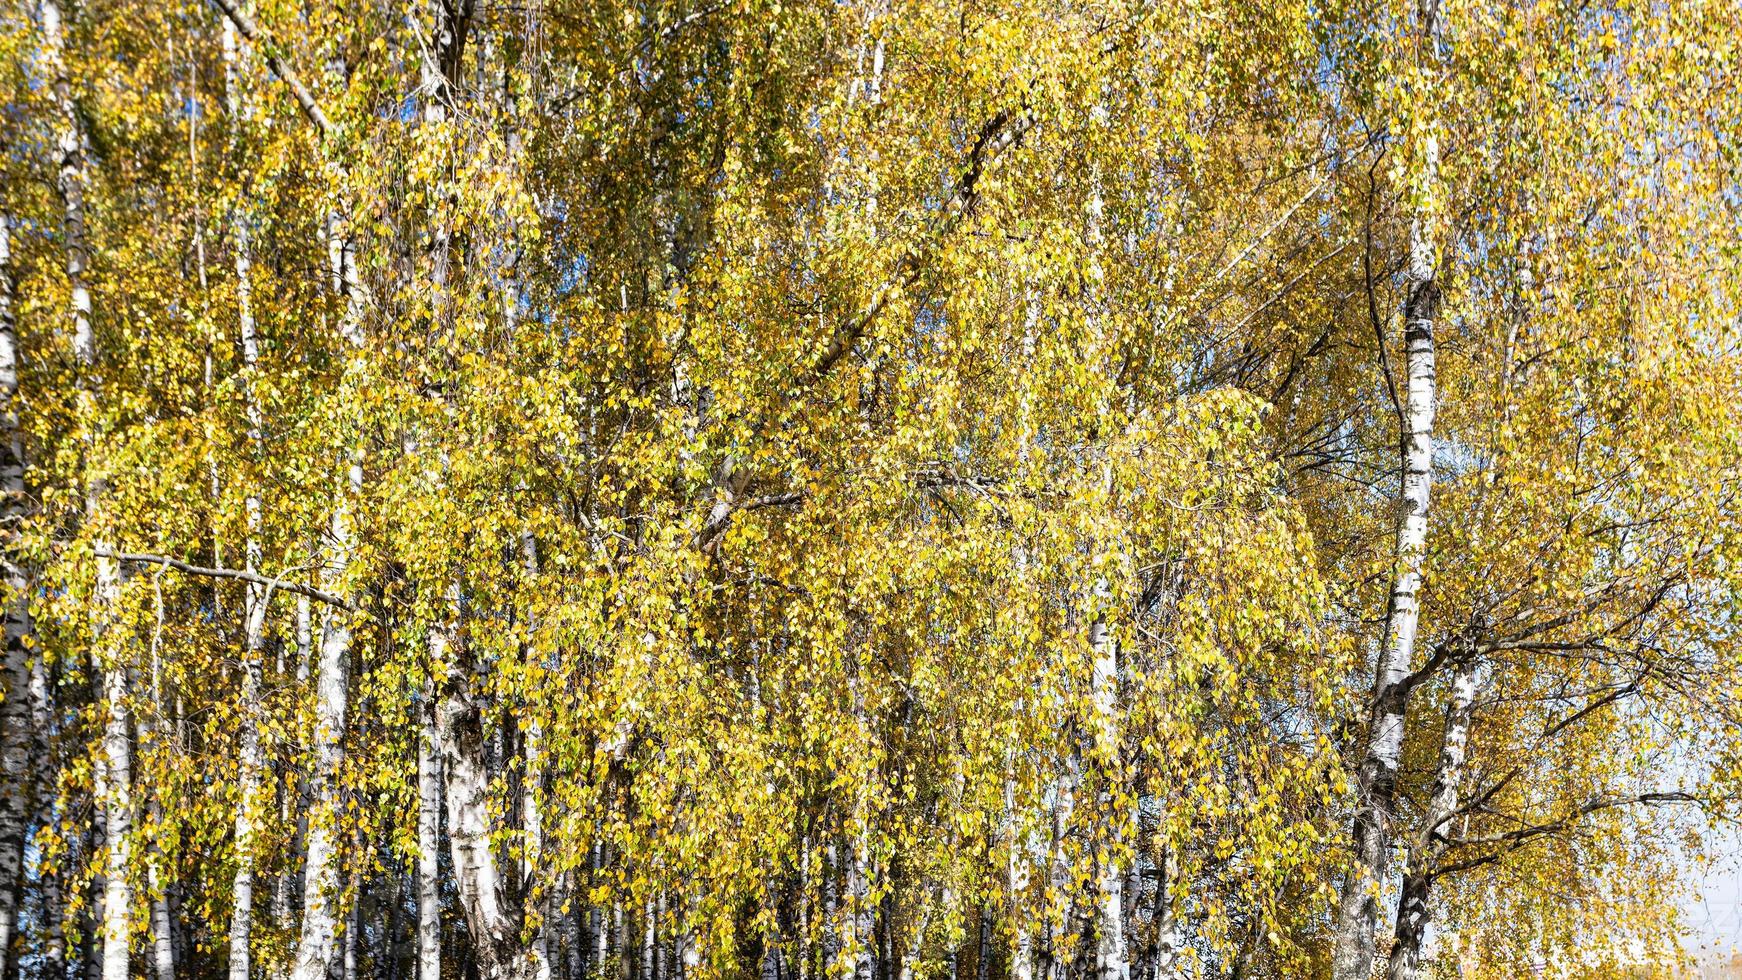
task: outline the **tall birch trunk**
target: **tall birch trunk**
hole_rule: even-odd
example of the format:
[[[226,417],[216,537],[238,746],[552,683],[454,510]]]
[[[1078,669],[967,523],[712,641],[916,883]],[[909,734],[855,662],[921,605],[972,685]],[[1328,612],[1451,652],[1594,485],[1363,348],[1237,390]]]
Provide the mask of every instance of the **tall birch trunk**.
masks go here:
[[[39,872],[42,924],[42,975],[51,979],[67,977],[65,936],[63,926],[65,910],[64,871],[44,868]],[[30,666],[29,690],[31,717],[39,742],[39,751],[55,732],[57,708],[48,665],[39,657]],[[37,806],[51,824],[58,823],[62,814],[54,779],[39,778],[34,789]],[[40,758],[48,759],[44,751]]]
[[[1429,901],[1435,866],[1446,845],[1440,829],[1455,813],[1459,804],[1459,790],[1463,775],[1476,690],[1477,665],[1473,657],[1459,664],[1453,676],[1440,757],[1430,801],[1411,842],[1395,926],[1395,939],[1388,965],[1388,980],[1415,980],[1420,975],[1421,959],[1430,918]]]
[[[1119,743],[1120,735],[1117,716],[1117,644],[1103,618],[1098,617],[1090,628],[1090,643],[1093,659],[1091,692],[1095,716],[1095,751],[1111,780],[1118,772]],[[1123,878],[1116,860],[1117,840],[1102,843],[1098,871],[1097,980],[1128,980],[1129,970],[1124,937]],[[1104,583],[1098,591],[1106,592]]]
[[[1006,877],[1011,937],[1010,970],[1012,980],[1034,980],[1033,932],[1026,903],[1031,865],[1023,822],[1017,810],[1015,740],[1014,733],[1006,757],[1006,772],[1003,790],[1007,842]],[[1033,398],[1026,387],[1019,401],[1016,454],[1020,479],[1026,479],[1034,436],[1033,423]],[[1034,288],[1026,290],[1024,321],[1020,358],[1023,366],[1032,364],[1036,352],[1040,307]],[[1019,587],[1026,589],[1030,558],[1027,547],[1019,543],[1014,550],[1014,561]],[[1024,713],[1019,703],[1017,715]]]
[[[872,980],[874,965],[872,937],[874,932],[873,910],[869,899],[868,850],[868,829],[860,828],[850,849],[847,885],[848,904],[847,921],[849,936],[843,947],[852,957],[852,980]]]
[[[19,354],[14,306],[15,280],[10,254],[11,215],[0,213],[0,534],[4,534],[4,547],[0,554],[0,577],[6,590],[3,614],[4,640],[4,668],[0,707],[0,974],[9,975],[12,941],[16,925],[25,838],[28,828],[37,737],[31,711],[31,665],[27,640],[32,629],[29,610],[30,581],[18,543],[27,514],[24,448],[17,403]]]
[[[1095,600],[1100,605],[1090,626],[1092,727],[1094,754],[1109,783],[1118,777],[1121,733],[1117,711],[1118,680],[1117,643],[1106,623],[1112,594],[1104,578],[1095,584]],[[1120,842],[1115,839],[1097,841],[1096,980],[1128,980],[1129,970],[1123,932],[1123,899],[1122,876],[1115,857]],[[1097,342],[1107,342],[1099,336],[1102,323],[1100,285],[1104,278],[1099,253],[1103,244],[1105,204],[1099,172],[1092,175],[1085,239],[1091,252],[1089,278],[1088,319]],[[1107,463],[1103,479],[1107,505],[1112,505],[1114,486],[1113,465]],[[1104,126],[1110,117],[1104,103],[1096,107],[1094,117]]]
[[[306,841],[303,920],[293,972],[293,980],[325,980],[337,965],[341,953],[338,908],[342,896],[337,830],[342,817],[339,772],[344,759],[344,737],[348,708],[351,632],[347,610],[332,609],[319,649],[316,677],[316,726],[313,741],[314,763],[311,776],[313,798]],[[351,524],[351,508],[364,487],[361,452],[355,448],[331,516],[329,574],[334,583],[344,583],[355,544]]]
[[[102,802],[106,842],[101,929],[103,956],[102,980],[128,980],[131,890],[128,876],[132,825],[132,765],[127,666],[114,651],[109,650],[109,617],[119,596],[120,571],[101,530],[101,508],[107,486],[96,460],[95,432],[100,424],[96,376],[98,354],[92,321],[92,300],[86,279],[89,257],[84,190],[88,182],[84,135],[65,59],[64,20],[59,0],[42,0],[40,18],[44,36],[43,54],[60,123],[56,139],[57,183],[63,205],[64,243],[81,418],[86,430],[86,513],[97,558],[91,613],[92,660],[102,674],[101,699],[104,716]]]
[[[1371,975],[1380,890],[1387,871],[1398,766],[1404,742],[1407,692],[1400,684],[1411,673],[1419,615],[1419,595],[1426,542],[1433,471],[1433,432],[1436,392],[1434,328],[1439,305],[1435,255],[1427,216],[1418,211],[1410,224],[1406,303],[1404,308],[1407,380],[1406,441],[1402,487],[1403,517],[1397,532],[1397,566],[1389,598],[1386,641],[1377,669],[1374,716],[1357,778],[1357,808],[1353,830],[1353,859],[1342,885],[1335,929],[1333,957],[1333,980],[1366,980]],[[1422,185],[1430,190],[1437,179],[1439,149],[1431,134],[1423,148]],[[1429,45],[1437,34],[1432,8],[1423,8]]]
[[[507,886],[490,839],[491,825],[488,802],[489,773],[486,763],[486,743],[481,711],[463,689],[464,677],[449,681],[454,688],[442,700],[438,711],[439,735],[444,764],[449,837],[455,885],[479,961],[480,974],[486,980],[507,980],[521,976],[524,958],[519,943],[519,923],[512,913]],[[431,659],[436,665],[451,664],[453,636],[450,624],[440,624],[430,630]]]
[[[335,906],[341,896],[336,826],[340,816],[338,775],[344,756],[344,735],[348,705],[351,633],[348,610],[331,609],[320,647],[316,693],[316,727],[313,739],[312,793],[304,875],[304,913],[292,975],[294,980],[324,980],[337,964],[339,928]],[[361,432],[351,432],[331,517],[327,578],[341,594],[355,594],[349,567],[355,548],[351,513],[363,488],[363,458]],[[328,230],[334,265],[334,284],[346,298],[340,333],[348,348],[348,361],[361,356],[362,320],[366,296],[357,266],[345,188],[337,189],[341,205],[332,212]],[[266,60],[271,71],[289,90],[324,144],[334,133],[333,125],[298,75],[268,46]],[[258,27],[230,0],[215,0],[238,36],[254,45],[260,43]],[[326,146],[328,170],[343,178],[343,167]]]
[[[417,890],[418,900],[418,932],[417,936],[418,980],[441,980],[441,946],[439,856],[439,837],[442,801],[442,779],[439,740],[433,705],[425,704],[419,742],[419,792]]]
[[[163,881],[160,870],[161,856],[154,854],[148,870],[151,899],[150,909],[153,971],[156,980],[176,980],[176,961],[169,893],[167,883]]]
[[[1010,972],[1012,980],[1033,980],[1032,943],[1024,900],[1028,887],[1029,862],[1021,838],[1022,831],[1015,807],[1015,778],[1013,773],[1007,772],[1004,784],[1004,802],[1007,841],[1006,870],[1006,885],[1011,931]],[[1006,768],[1013,768],[1014,762],[1008,762]],[[903,970],[908,969],[904,959]]]
[[[1157,884],[1154,919],[1156,936],[1151,973],[1159,980],[1171,980],[1176,976],[1180,957],[1185,945],[1185,931],[1175,908],[1170,892],[1171,882],[1180,874],[1176,852],[1170,847],[1160,861],[1162,876]]]
[[[255,820],[262,807],[261,792],[262,749],[260,742],[262,676],[268,596],[262,586],[252,580],[246,584],[244,604],[244,642],[241,699],[241,749],[238,764],[239,793],[234,822],[237,869],[233,883],[229,968],[229,980],[249,980],[255,861]],[[239,202],[231,216],[238,327],[242,353],[242,382],[250,448],[256,459],[263,458],[263,419],[253,380],[258,367],[259,345],[251,303],[251,247],[248,216]],[[242,125],[245,116],[240,74],[240,48],[234,25],[226,19],[222,31],[226,104],[234,130]],[[260,562],[261,499],[252,482],[244,503],[247,534],[244,544],[244,565],[248,573],[257,573]]]
[[[133,815],[132,780],[132,735],[130,723],[128,669],[113,652],[104,655],[108,661],[103,670],[103,699],[106,716],[103,737],[105,767],[104,808],[106,853],[102,916],[103,980],[130,980],[130,933],[132,892],[129,877]],[[97,624],[107,631],[107,617],[119,590],[119,574],[113,562],[107,562],[108,569],[99,568]]]
[[[553,960],[558,952],[559,938],[553,919],[557,906],[554,900],[554,880],[539,880],[544,848],[543,811],[543,793],[545,769],[542,723],[535,717],[527,725],[522,747],[524,780],[521,789],[521,820],[524,842],[520,871],[521,890],[529,903],[535,903],[536,931],[533,940],[533,977],[537,980],[551,980]],[[536,582],[539,572],[537,540],[529,530],[520,534],[522,569],[529,582]],[[647,924],[648,944],[653,942],[652,907],[650,899]]]

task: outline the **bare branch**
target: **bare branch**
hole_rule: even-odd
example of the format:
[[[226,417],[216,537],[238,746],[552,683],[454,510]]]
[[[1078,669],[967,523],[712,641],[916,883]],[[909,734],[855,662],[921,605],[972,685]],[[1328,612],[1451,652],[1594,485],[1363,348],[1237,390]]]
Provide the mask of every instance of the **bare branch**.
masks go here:
[[[1435,868],[1432,875],[1436,878],[1457,873],[1497,861],[1502,856],[1525,846],[1531,841],[1567,830],[1584,817],[1602,810],[1638,804],[1660,805],[1667,804],[1698,804],[1701,798],[1685,792],[1670,791],[1644,793],[1623,797],[1602,797],[1590,800],[1572,812],[1556,820],[1529,826],[1489,837],[1451,842],[1454,847],[1488,847],[1504,845],[1500,850]]]
[[[165,555],[145,553],[126,553],[100,549],[94,554],[122,562],[141,564],[157,564],[196,576],[233,580],[263,585],[271,589],[279,589],[307,597],[352,612],[357,611],[357,606],[344,598],[308,585],[243,570],[201,566]]]

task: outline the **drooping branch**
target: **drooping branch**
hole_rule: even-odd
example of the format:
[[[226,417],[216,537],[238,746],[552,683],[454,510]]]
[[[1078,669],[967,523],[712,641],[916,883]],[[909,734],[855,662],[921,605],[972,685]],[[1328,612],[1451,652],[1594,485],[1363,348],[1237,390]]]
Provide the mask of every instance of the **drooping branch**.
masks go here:
[[[1499,847],[1495,851],[1435,868],[1432,873],[1435,879],[1492,863],[1505,854],[1523,847],[1536,839],[1565,831],[1590,814],[1619,807],[1634,805],[1697,804],[1701,798],[1681,790],[1643,793],[1621,797],[1599,797],[1586,802],[1573,811],[1555,820],[1528,826],[1488,837],[1453,842],[1454,847]]]
[[[358,611],[356,605],[339,596],[306,584],[289,581],[244,570],[196,565],[170,556],[147,553],[129,553],[98,549],[96,555],[121,562],[140,564],[158,564],[192,575],[252,583],[304,596],[350,612]]]

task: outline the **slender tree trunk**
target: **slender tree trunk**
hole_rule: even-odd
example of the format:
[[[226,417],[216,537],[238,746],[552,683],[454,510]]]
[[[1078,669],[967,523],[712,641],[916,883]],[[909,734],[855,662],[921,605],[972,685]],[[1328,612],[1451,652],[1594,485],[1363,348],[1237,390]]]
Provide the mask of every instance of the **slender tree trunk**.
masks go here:
[[[114,664],[105,669],[103,686],[106,717],[103,739],[106,767],[105,791],[106,857],[103,902],[103,980],[130,980],[130,949],[131,889],[129,877],[133,813],[131,733],[129,723],[127,670],[124,664]],[[106,605],[97,615],[106,616],[111,605]]]
[[[1092,695],[1095,713],[1095,751],[1110,780],[1119,772],[1120,735],[1117,714],[1117,645],[1103,619],[1098,618],[1090,628],[1090,644],[1093,656]],[[1112,840],[1101,844],[1098,865],[1097,977],[1101,980],[1128,980],[1129,971],[1123,932],[1123,876],[1114,857],[1118,841]]]
[[[655,980],[657,969],[656,961],[657,955],[657,913],[655,900],[650,896],[644,903],[644,931],[641,955],[641,968],[639,980]]]
[[[1029,860],[1021,839],[1022,831],[1015,805],[1015,777],[1013,772],[1007,772],[1004,784],[1004,804],[1007,836],[1006,881],[1011,936],[1010,971],[1012,980],[1033,980],[1032,936],[1028,922],[1026,899],[1028,884]],[[1015,766],[1013,761],[1007,763],[1007,770]]]
[[[1436,394],[1434,330],[1439,304],[1435,254],[1426,216],[1418,211],[1410,225],[1405,322],[1407,389],[1402,520],[1397,533],[1397,567],[1389,599],[1386,642],[1376,673],[1374,716],[1357,778],[1352,860],[1341,889],[1334,936],[1333,980],[1367,980],[1372,971],[1380,889],[1387,873],[1398,766],[1404,742],[1407,692],[1401,685],[1412,669],[1419,616],[1419,595],[1426,544],[1433,470],[1433,429]],[[1437,180],[1438,150],[1431,134],[1424,148],[1422,183],[1430,190]],[[1434,0],[1427,0],[1423,13],[1427,44],[1436,43]]]
[[[158,843],[153,842],[148,845],[146,860],[152,961],[155,980],[176,980],[176,959],[166,857]],[[165,715],[162,685],[162,662],[160,644],[164,623],[164,610],[161,586],[154,583],[155,626],[150,644],[150,709],[139,717],[137,726],[142,743],[153,743],[164,737],[167,727],[160,722]],[[163,825],[163,813],[160,802],[153,796],[147,805],[148,821],[155,826]]]
[[[341,953],[338,905],[342,895],[337,833],[342,812],[338,774],[344,758],[344,737],[348,707],[351,631],[347,611],[333,608],[320,645],[316,679],[316,725],[313,743],[314,762],[311,777],[313,797],[306,842],[303,918],[293,975],[294,980],[325,980],[337,964]],[[330,578],[336,583],[344,583],[354,545],[350,510],[363,488],[361,452],[353,449],[346,479],[332,512],[330,536],[333,544],[329,562]]]
[[[454,882],[485,980],[506,980],[519,975],[524,957],[519,942],[520,925],[510,906],[507,890],[490,838],[491,826],[488,802],[489,777],[481,712],[464,691],[454,690],[444,697],[439,710],[440,736],[446,774],[446,801]],[[443,625],[431,630],[432,663],[449,663],[450,627]]]
[[[18,412],[18,368],[20,359],[14,306],[15,280],[10,253],[11,215],[0,213],[0,532],[5,538],[0,557],[0,574],[6,593],[4,600],[4,668],[0,707],[0,975],[10,976],[12,943],[22,882],[22,862],[33,794],[32,775],[37,738],[31,714],[31,660],[27,643],[32,629],[29,608],[30,579],[18,543],[27,514],[24,447]]]
[[[1175,978],[1178,961],[1185,944],[1185,933],[1176,912],[1170,891],[1172,881],[1179,874],[1178,859],[1171,846],[1162,858],[1161,877],[1156,886],[1155,913],[1154,917],[1156,938],[1152,967],[1153,975],[1164,980]]]
[[[1459,664],[1454,674],[1436,777],[1429,804],[1412,839],[1395,926],[1395,939],[1388,965],[1388,980],[1415,980],[1420,975],[1421,959],[1430,917],[1429,901],[1434,869],[1445,846],[1440,829],[1458,808],[1476,690],[1477,666],[1473,657]]]
[[[1073,751],[1065,761],[1064,770],[1056,776],[1049,864],[1050,893],[1064,903],[1060,911],[1065,935],[1072,931],[1075,908],[1070,879],[1070,865],[1066,851],[1068,830],[1075,811],[1075,798],[1079,781],[1080,760]],[[1067,962],[1063,955],[1061,933],[1049,913],[1045,949],[1046,980],[1061,980],[1066,971]]]
[[[176,961],[169,893],[168,887],[157,868],[161,860],[155,854],[149,870],[152,893],[151,904],[151,920],[153,967],[156,980],[176,980]]]
[[[583,974],[582,964],[584,957],[584,930],[580,927],[585,907],[578,897],[579,891],[575,886],[575,871],[564,873],[561,880],[562,892],[552,900],[551,907],[556,914],[562,914],[559,926],[562,948],[564,952],[563,971],[564,980],[580,980]],[[560,911],[566,906],[570,907],[566,913]]]
[[[1398,570],[1391,593],[1388,638],[1376,685],[1376,714],[1357,782],[1357,811],[1354,829],[1354,859],[1344,882],[1339,904],[1334,961],[1335,980],[1366,980],[1372,969],[1373,932],[1378,912],[1378,892],[1386,871],[1399,760],[1402,752],[1407,698],[1399,686],[1411,669],[1419,612],[1417,602],[1425,544],[1432,473],[1431,439],[1435,380],[1433,328],[1434,287],[1431,256],[1425,264],[1412,260],[1407,335],[1409,445],[1406,464],[1404,493],[1407,509],[1398,536]],[[1425,248],[1412,247],[1412,251],[1425,256]]]
[[[441,980],[441,943],[439,859],[439,839],[442,799],[442,781],[440,747],[433,706],[425,704],[419,743],[418,893],[418,980]]]
[[[97,447],[93,436],[101,423],[98,406],[96,370],[98,354],[92,321],[92,300],[86,280],[89,258],[84,190],[88,182],[83,131],[65,59],[64,22],[59,0],[42,0],[40,15],[45,42],[43,50],[61,127],[57,136],[58,186],[64,209],[64,239],[75,357],[79,371],[80,414],[86,429],[86,518],[92,525],[94,550],[101,556],[110,550],[100,530],[106,484],[94,457]],[[115,651],[109,650],[109,618],[119,596],[120,570],[113,558],[98,557],[91,615],[93,662],[102,673],[104,791],[102,796],[107,852],[102,906],[103,980],[128,980],[131,892],[128,875],[132,824],[132,765],[127,666]]]
[[[41,975],[52,980],[60,980],[67,977],[67,958],[64,923],[66,915],[63,878],[59,873],[44,874],[41,880],[43,926]]]
[[[250,980],[250,936],[253,908],[255,853],[255,821],[262,808],[261,792],[262,750],[260,741],[261,707],[260,703],[268,596],[260,584],[249,581],[245,590],[241,706],[241,748],[238,764],[238,802],[233,825],[238,867],[233,881],[229,971],[229,980]],[[253,380],[258,369],[259,343],[251,306],[251,247],[248,216],[239,202],[231,216],[238,326],[242,353],[242,385],[251,451],[257,459],[263,456],[263,419]],[[222,26],[226,103],[234,131],[242,125],[245,117],[239,70],[241,53],[234,25],[226,19]],[[261,499],[251,487],[244,502],[247,536],[244,543],[245,570],[257,574],[260,561]]]
[[[42,907],[42,976],[54,980],[66,978],[66,951],[64,929],[64,872],[43,868],[39,879]],[[48,666],[40,657],[31,664],[29,686],[31,717],[39,740],[38,747],[44,749],[55,730],[56,704]],[[62,815],[54,781],[45,775],[36,782],[35,793],[37,807],[50,824],[58,823]],[[38,756],[48,762],[47,751]]]
[[[104,959],[102,941],[103,923],[100,912],[103,905],[105,887],[102,875],[93,875],[87,886],[87,895],[75,927],[79,939],[76,954],[75,974],[89,980],[105,980],[103,973]],[[96,854],[103,834],[93,822],[84,835],[84,853],[94,867],[97,862]]]
[[[342,974],[343,980],[358,980],[358,937],[362,920],[361,913],[361,897],[352,902],[347,914],[342,937],[343,947],[343,967]],[[357,879],[353,876],[353,888],[357,888]]]
[[[869,898],[869,886],[867,846],[868,830],[861,828],[851,846],[847,879],[847,893],[849,906],[847,913],[849,936],[844,949],[853,958],[852,980],[871,980],[874,968],[872,907]]]
[[[702,973],[702,961],[694,927],[689,920],[691,911],[696,906],[696,899],[693,895],[686,899],[682,917],[683,923],[677,935],[682,980],[698,980]]]
[[[600,971],[608,961],[610,946],[609,930],[603,905],[592,908],[588,921],[593,942],[593,958],[589,966],[591,971]],[[593,878],[595,882],[599,879],[606,864],[605,844],[597,842],[594,846],[592,861]]]
[[[540,880],[544,846],[543,816],[544,760],[543,728],[535,716],[526,726],[522,747],[524,780],[521,789],[521,810],[524,841],[520,875],[522,893],[535,905],[536,931],[533,940],[533,975],[536,980],[550,980],[560,941],[553,919],[556,906],[554,899],[554,880]],[[531,531],[523,531],[520,537],[522,569],[529,582],[536,582],[539,571],[537,542]],[[653,941],[650,903],[648,924],[649,944]]]

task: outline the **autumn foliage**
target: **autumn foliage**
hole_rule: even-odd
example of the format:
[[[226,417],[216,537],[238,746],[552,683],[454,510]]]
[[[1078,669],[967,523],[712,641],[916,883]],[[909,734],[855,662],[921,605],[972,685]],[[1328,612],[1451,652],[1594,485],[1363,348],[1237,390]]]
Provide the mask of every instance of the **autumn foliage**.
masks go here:
[[[1742,800],[1742,182],[1742,10],[1731,0],[1110,0],[840,0],[407,0],[24,0],[0,10],[0,424],[6,655],[0,718],[0,944],[6,980],[358,980],[1131,980],[1669,975],[1678,966],[1683,884]]]

